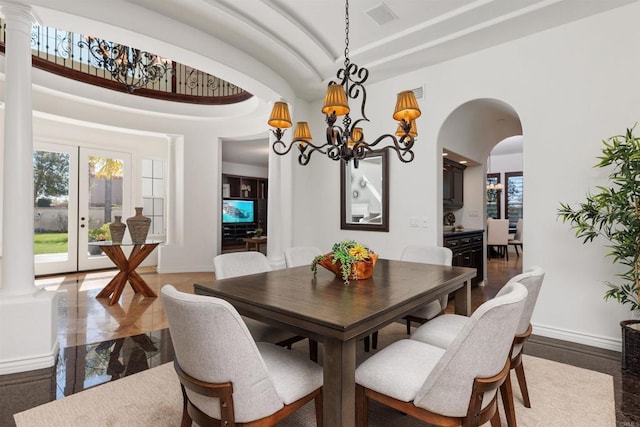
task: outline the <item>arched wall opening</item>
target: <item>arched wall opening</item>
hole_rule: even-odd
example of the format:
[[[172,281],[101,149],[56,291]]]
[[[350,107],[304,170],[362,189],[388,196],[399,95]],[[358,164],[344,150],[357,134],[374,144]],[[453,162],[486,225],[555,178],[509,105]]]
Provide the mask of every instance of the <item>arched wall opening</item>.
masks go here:
[[[460,105],[452,111],[444,121],[438,135],[438,148],[451,160],[465,165],[464,172],[463,205],[454,207],[442,206],[441,216],[453,213],[456,219],[456,224],[466,229],[486,229],[487,209],[486,175],[489,170],[490,156],[491,151],[500,143],[507,138],[522,135],[522,123],[514,107],[505,102],[497,99],[483,98],[471,100]],[[486,243],[484,260],[486,273]]]

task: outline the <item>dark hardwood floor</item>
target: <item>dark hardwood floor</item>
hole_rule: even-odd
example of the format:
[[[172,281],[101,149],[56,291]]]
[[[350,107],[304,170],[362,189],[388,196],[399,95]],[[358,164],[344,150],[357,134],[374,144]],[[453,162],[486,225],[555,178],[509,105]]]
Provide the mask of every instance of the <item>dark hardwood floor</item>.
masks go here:
[[[119,304],[110,307],[94,297],[114,275],[115,270],[64,275],[38,279],[37,284],[59,292],[59,332],[60,352],[57,366],[50,369],[0,376],[0,426],[14,426],[12,414],[165,363],[173,360],[173,351],[161,302],[157,299],[136,297],[128,286]],[[609,374],[614,377],[617,425],[623,427],[640,426],[640,377],[621,370],[620,353],[533,335],[525,347],[525,353]],[[503,284],[522,271],[522,257],[511,256],[508,262],[502,259],[490,259],[487,266],[488,279],[484,286],[473,288],[472,303],[474,309],[485,301],[494,297]],[[157,292],[164,283],[171,283],[181,290],[191,292],[193,282],[213,279],[213,273],[158,274],[152,269],[144,269],[142,274],[146,282]],[[454,311],[451,303],[447,311]]]

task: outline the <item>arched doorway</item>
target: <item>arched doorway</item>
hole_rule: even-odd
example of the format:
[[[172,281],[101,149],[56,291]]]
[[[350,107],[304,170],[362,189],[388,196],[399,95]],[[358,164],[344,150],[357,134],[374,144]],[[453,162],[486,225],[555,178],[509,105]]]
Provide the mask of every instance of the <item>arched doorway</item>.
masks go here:
[[[462,104],[452,111],[443,123],[438,136],[438,147],[445,153],[454,153],[454,160],[458,162],[465,161],[463,184],[463,203],[459,203],[452,207],[443,205],[442,214],[453,213],[458,224],[467,229],[485,229],[487,218],[487,196],[486,185],[489,168],[489,156],[494,147],[507,138],[522,135],[522,126],[520,118],[514,108],[506,102],[496,99],[485,98],[472,100]],[[521,258],[512,257],[514,266],[506,265],[501,268],[487,264],[486,249],[484,259],[484,284],[500,286],[510,277],[522,271]],[[487,289],[487,294],[495,291]]]

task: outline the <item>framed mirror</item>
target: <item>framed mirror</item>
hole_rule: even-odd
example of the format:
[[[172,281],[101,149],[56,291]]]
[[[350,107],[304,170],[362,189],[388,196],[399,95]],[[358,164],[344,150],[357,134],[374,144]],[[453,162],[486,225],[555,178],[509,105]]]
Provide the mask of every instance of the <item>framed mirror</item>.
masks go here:
[[[340,192],[341,202],[341,229],[352,230],[381,231],[389,232],[389,193],[388,154],[385,150],[358,161],[358,167],[356,168],[353,159],[349,162],[341,162]]]

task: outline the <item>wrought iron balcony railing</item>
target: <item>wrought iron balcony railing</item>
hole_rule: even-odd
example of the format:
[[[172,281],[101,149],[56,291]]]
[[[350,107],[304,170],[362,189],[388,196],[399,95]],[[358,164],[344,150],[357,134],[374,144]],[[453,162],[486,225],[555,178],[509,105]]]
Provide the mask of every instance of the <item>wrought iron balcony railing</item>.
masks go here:
[[[33,26],[31,36],[33,66],[65,77],[119,91],[128,92],[141,96],[178,102],[215,105],[238,103],[250,98],[251,94],[239,87],[217,77],[183,64],[161,58],[156,55],[150,55],[162,59],[172,71],[165,73],[163,77],[133,91],[117,80],[111,74],[90,51],[87,41],[93,37],[50,27]],[[0,51],[4,53],[5,43],[5,21],[0,18]],[[104,42],[113,45],[139,52],[136,48],[130,48],[110,42]]]

